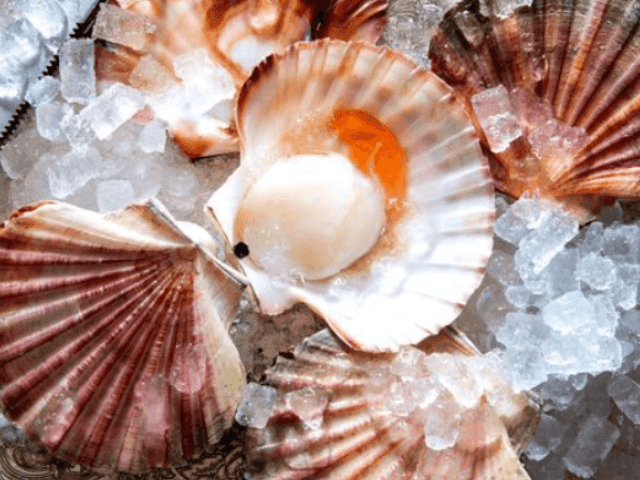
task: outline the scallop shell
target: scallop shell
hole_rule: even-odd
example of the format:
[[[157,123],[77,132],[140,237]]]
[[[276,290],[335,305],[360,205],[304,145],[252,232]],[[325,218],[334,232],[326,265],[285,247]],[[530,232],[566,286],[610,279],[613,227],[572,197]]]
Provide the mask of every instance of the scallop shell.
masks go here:
[[[216,442],[230,425],[245,381],[243,366],[226,330],[242,291],[217,265],[212,256],[213,240],[200,226],[175,221],[159,202],[154,200],[102,215],[62,203],[44,202],[18,210],[0,229],[0,404],[7,416],[53,454],[71,462],[135,472],[184,463],[185,459],[201,453],[208,444]]]
[[[526,192],[559,199],[581,216],[587,217],[611,197],[640,198],[640,168],[637,161],[640,132],[639,20],[636,1],[628,0],[614,1],[534,0],[530,6],[506,12],[500,1],[488,0],[482,10],[487,16],[459,7],[448,14],[432,37],[430,55],[434,72],[443,77],[468,104],[471,111],[483,99],[488,101],[475,120],[482,134],[483,144],[490,153],[490,161],[497,188],[515,198]],[[491,128],[516,131],[507,149],[496,148],[490,140]]]
[[[346,40],[352,38],[376,42],[381,35],[385,22],[386,0],[324,0],[320,1],[298,0],[283,1],[269,0],[246,0],[227,2],[207,0],[143,0],[135,2],[120,0],[120,5],[139,30],[150,33],[141,36],[147,38],[126,46],[112,43],[107,49],[98,49],[96,64],[99,77],[117,80],[151,92],[161,90],[180,80],[172,62],[179,56],[202,49],[210,56],[201,65],[209,70],[209,85],[201,91],[204,96],[212,95],[216,84],[222,94],[219,102],[206,112],[195,111],[187,102],[163,117],[169,124],[173,138],[189,157],[194,158],[238,151],[237,137],[232,113],[235,87],[239,88],[257,63],[269,53],[280,51],[311,33],[316,37],[330,36]],[[103,6],[104,10],[117,8],[112,6]],[[107,41],[112,39],[107,32]],[[123,44],[127,40],[116,40]],[[156,114],[162,115],[156,107]]]
[[[474,374],[467,360],[477,354],[460,334],[446,330],[418,348],[405,347],[396,355],[374,355],[355,352],[341,344],[326,330],[305,340],[291,356],[281,357],[267,373],[266,381],[278,390],[267,426],[262,429],[250,428],[248,452],[251,478],[256,480],[313,479],[344,479],[485,480],[529,480],[517,457],[532,438],[539,420],[539,406],[528,393],[516,394],[508,388],[493,392],[494,385],[507,385],[489,361],[476,363],[476,368],[484,368],[480,378],[491,385],[474,403],[463,406],[452,401],[452,390],[473,388]],[[446,364],[454,369],[449,375],[455,384],[446,386],[434,402],[430,385],[443,373],[439,367]],[[425,430],[448,441],[439,446],[437,438],[428,448]],[[411,389],[421,385],[420,393]]]
[[[366,43],[348,43],[326,40],[293,45],[283,54],[269,57],[257,67],[239,94],[237,118],[242,147],[240,166],[221,188],[215,192],[205,207],[212,220],[225,234],[231,246],[243,247],[238,225],[251,195],[268,175],[295,159],[302,165],[306,154],[342,155],[346,163],[376,162],[357,174],[368,179],[386,199],[382,233],[363,211],[376,211],[371,205],[373,195],[359,191],[345,194],[353,199],[349,214],[329,225],[337,233],[326,240],[336,245],[329,260],[349,258],[344,251],[354,247],[354,257],[365,244],[351,239],[365,230],[373,231],[373,244],[359,259],[323,279],[275,273],[251,253],[258,244],[249,245],[249,256],[240,260],[264,313],[277,314],[299,301],[307,304],[327,321],[332,330],[352,348],[374,351],[393,351],[405,344],[416,343],[452,322],[480,281],[492,246],[492,226],[494,218],[493,188],[474,130],[462,104],[455,100],[446,84],[401,54]],[[315,210],[309,215],[292,215],[295,231],[306,225],[310,237],[326,229],[315,221],[332,213],[332,206],[325,206],[324,190],[308,194],[306,184],[293,181],[281,191]],[[259,216],[269,219],[288,215],[287,207],[272,207],[281,196],[267,192],[264,203],[253,206]],[[304,238],[298,245],[313,258],[316,252]],[[257,234],[280,241],[277,231],[268,229]],[[356,128],[349,131],[348,122],[355,122]]]

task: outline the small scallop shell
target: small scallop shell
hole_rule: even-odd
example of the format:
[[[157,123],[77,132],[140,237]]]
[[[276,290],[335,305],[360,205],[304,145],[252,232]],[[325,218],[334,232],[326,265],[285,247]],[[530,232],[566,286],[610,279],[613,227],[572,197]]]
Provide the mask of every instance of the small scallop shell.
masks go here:
[[[468,104],[471,111],[478,108],[478,103],[485,103],[476,119],[483,143],[491,153],[490,161],[497,188],[516,198],[526,192],[560,199],[580,216],[587,218],[611,197],[640,198],[640,167],[638,163],[638,143],[640,139],[640,60],[640,22],[635,1],[563,0],[533,0],[532,5],[512,11],[502,11],[500,0],[487,0],[485,8],[487,17],[459,7],[449,13],[433,35],[430,51],[433,71],[445,79]],[[508,148],[496,147],[491,129],[502,129],[501,134],[510,135],[507,130],[516,131]]]
[[[242,147],[240,167],[210,199],[205,209],[234,246],[242,251],[248,243],[249,257],[239,260],[254,290],[264,313],[277,314],[301,300],[322,316],[337,335],[354,348],[375,351],[397,350],[400,345],[416,343],[452,322],[481,279],[492,245],[491,229],[494,218],[493,188],[473,127],[463,107],[442,81],[403,55],[371,44],[323,40],[293,45],[283,54],[269,57],[257,67],[239,94],[237,118]],[[303,269],[288,271],[287,255]]]
[[[533,436],[539,420],[539,406],[528,393],[515,394],[509,387],[499,391],[492,390],[495,385],[507,385],[488,360],[485,364],[460,334],[445,330],[419,348],[405,347],[398,354],[372,355],[353,351],[344,346],[325,330],[305,340],[292,355],[278,358],[277,362],[267,373],[266,382],[277,388],[273,409],[265,429],[248,429],[249,444],[247,449],[251,478],[256,480],[323,479],[343,480],[356,478],[364,480],[393,479],[434,480],[525,480],[530,479],[517,458]],[[484,369],[481,375],[484,382],[493,382],[486,392],[466,406],[456,403],[451,392],[458,388],[470,388],[468,382],[474,379],[473,365]],[[460,385],[438,386],[439,397],[432,399],[430,385],[447,375]],[[454,370],[448,373],[437,367],[445,363]],[[434,438],[428,441],[426,431]]]
[[[96,67],[99,78],[115,79],[147,91],[158,91],[179,80],[172,63],[177,57],[203,49],[209,54],[211,78],[203,94],[212,89],[214,83],[220,84],[220,92],[230,90],[229,94],[207,112],[195,112],[187,106],[179,107],[166,118],[175,141],[189,157],[194,158],[238,151],[237,136],[231,112],[236,87],[240,87],[256,64],[268,54],[284,50],[289,45],[305,38],[310,32],[315,37],[329,36],[347,40],[351,38],[376,42],[381,35],[385,22],[386,0],[325,0],[321,1],[293,0],[284,2],[273,0],[246,0],[227,2],[200,0],[142,0],[135,2],[120,2],[132,25],[145,32],[138,48],[111,43],[108,47],[97,51]],[[104,39],[127,44],[126,39],[116,40],[107,31]],[[118,7],[102,6],[105,11]],[[206,62],[199,62],[203,68]]]
[[[245,382],[243,364],[226,330],[242,290],[212,261],[213,239],[199,226],[174,220],[159,202],[154,200],[103,215],[62,203],[44,202],[18,210],[0,229],[0,403],[7,416],[53,454],[70,462],[134,472],[185,463],[185,459],[201,453],[206,445],[217,441],[230,425]]]

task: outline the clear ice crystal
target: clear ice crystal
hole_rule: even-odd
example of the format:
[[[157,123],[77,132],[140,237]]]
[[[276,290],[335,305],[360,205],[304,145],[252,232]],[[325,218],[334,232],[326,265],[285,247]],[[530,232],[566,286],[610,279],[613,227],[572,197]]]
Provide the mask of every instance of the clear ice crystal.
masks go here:
[[[82,187],[91,179],[97,176],[100,166],[100,153],[94,148],[89,148],[85,155],[72,151],[60,157],[53,157],[50,161],[48,172],[49,184],[52,196],[59,199],[64,198],[72,194]]]
[[[636,425],[640,425],[640,385],[626,375],[614,375],[611,380],[608,387],[608,393],[621,411]]]
[[[61,91],[62,95],[68,102],[86,104],[90,102],[96,95],[96,81],[94,69],[95,58],[94,45],[93,41],[89,39],[70,39],[64,43],[60,51],[60,71]]]
[[[566,430],[566,426],[552,416],[542,413],[540,423],[536,431],[535,437],[529,446],[526,453],[528,458],[539,462],[561,445],[563,436]]]
[[[103,212],[117,210],[135,201],[135,193],[131,182],[127,180],[115,180],[108,180],[98,183],[97,188],[97,198],[99,211]]]
[[[604,418],[593,417],[589,417],[582,425],[576,439],[563,459],[565,466],[573,473],[583,478],[590,478],[595,474],[598,466],[607,456],[618,439],[620,433],[619,429]]]
[[[39,104],[36,108],[36,124],[38,133],[42,137],[52,141],[60,141],[65,138],[61,129],[61,123],[64,118],[73,114],[71,107],[67,104],[62,104],[57,102]]]
[[[485,90],[472,96],[471,101],[473,109],[488,140],[491,151],[495,153],[503,152],[509,148],[513,142],[523,136],[523,131],[510,100],[508,92],[504,86],[500,86]]]
[[[133,11],[103,3],[96,18],[92,33],[93,38],[104,40],[127,47],[139,52],[143,52],[148,50],[151,36],[157,28],[146,16]]]
[[[105,91],[82,110],[79,115],[82,119],[88,122],[95,133],[96,137],[101,140],[106,138],[133,116],[137,111],[141,109],[144,103],[144,96],[137,89],[118,83],[114,83],[108,87]]]
[[[144,127],[139,136],[139,145],[141,150],[146,153],[161,152],[165,151],[166,137],[166,127],[162,122],[156,119],[154,120]]]
[[[66,13],[57,0],[19,0],[16,5],[23,17],[28,19],[42,35],[44,43],[49,51],[55,54],[63,43],[69,31],[69,24]]]
[[[330,400],[330,393],[322,388],[312,386],[297,390],[285,394],[284,399],[286,405],[304,424],[310,428],[318,428],[322,424],[324,412]]]
[[[272,410],[276,401],[277,391],[274,387],[260,385],[255,383],[249,383],[244,389],[243,396],[235,414],[236,421],[241,425],[253,428],[263,428],[266,426]]]
[[[49,76],[44,76],[31,85],[29,87],[26,93],[25,100],[33,106],[39,106],[51,102],[59,91],[60,83],[56,78]]]
[[[603,248],[602,252],[604,256],[608,257],[617,263],[640,263],[640,227],[637,225],[613,225],[604,231],[603,236]]]

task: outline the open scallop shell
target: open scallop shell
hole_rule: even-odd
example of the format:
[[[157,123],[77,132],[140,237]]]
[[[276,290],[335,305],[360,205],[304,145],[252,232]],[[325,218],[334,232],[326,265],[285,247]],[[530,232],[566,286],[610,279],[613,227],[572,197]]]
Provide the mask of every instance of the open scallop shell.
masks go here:
[[[433,35],[430,51],[433,70],[450,84],[467,102],[471,111],[480,111],[475,119],[490,157],[497,188],[516,198],[526,192],[560,199],[582,217],[587,217],[610,197],[640,198],[640,167],[638,163],[638,143],[640,139],[640,63],[638,51],[640,32],[637,5],[633,0],[597,1],[533,0],[532,5],[512,11],[502,11],[499,0],[487,0],[483,8],[487,17],[461,6],[451,11]],[[508,145],[497,146],[494,140],[500,136],[509,137]]]
[[[201,104],[207,104],[208,111],[202,113],[200,105],[186,104],[179,106],[172,103],[168,111],[155,107],[156,113],[168,122],[174,139],[189,157],[194,158],[237,151],[238,147],[233,115],[234,87],[240,87],[256,64],[268,54],[284,50],[289,45],[311,34],[316,37],[330,36],[335,38],[377,41],[385,24],[386,0],[324,0],[320,1],[298,0],[246,0],[227,2],[204,0],[142,0],[135,2],[121,0],[122,8],[131,19],[130,25],[138,25],[140,41],[127,43],[127,39],[112,39],[108,31],[104,37],[112,42],[107,49],[98,49],[96,65],[99,77],[114,79],[151,92],[162,90],[174,82],[180,82],[181,73],[174,70],[174,59],[201,50],[209,58],[196,62],[200,68],[198,75],[208,75],[207,86],[195,85],[195,89],[205,96],[220,96],[218,103],[209,106],[207,98],[201,98]],[[104,11],[118,7],[103,6]]]
[[[400,345],[416,343],[452,322],[481,279],[492,245],[491,229],[494,218],[493,188],[473,127],[462,104],[455,100],[448,86],[404,55],[370,44],[324,40],[293,45],[283,54],[269,57],[257,67],[239,94],[237,118],[242,147],[240,166],[212,197],[204,208],[238,251],[248,243],[249,256],[239,261],[254,290],[264,313],[277,314],[300,300],[320,314],[339,337],[354,348],[375,351],[397,350]],[[267,258],[281,240],[287,243],[295,234],[295,254],[327,260],[328,270],[281,272],[288,264]],[[282,216],[293,236],[279,235],[278,229],[260,226]],[[341,172],[347,172],[358,186],[334,192],[331,185],[351,182]],[[293,165],[303,177],[274,174]],[[254,226],[253,245],[238,229]],[[339,164],[342,158],[345,164],[334,176],[321,170]],[[343,218],[330,218],[345,197]],[[271,190],[263,185],[269,177],[278,184]],[[326,253],[323,245],[329,245],[334,249]],[[374,206],[376,194],[383,200]]]
[[[376,480],[380,479],[449,480],[524,480],[529,478],[517,457],[532,438],[539,420],[539,406],[528,393],[514,393],[489,360],[478,357],[461,334],[446,330],[418,348],[405,347],[396,355],[372,355],[349,350],[326,330],[306,339],[288,358],[281,357],[267,373],[266,382],[278,389],[266,428],[249,428],[248,458],[252,480],[311,479],[349,479]],[[454,390],[475,388],[475,378],[482,379],[487,392],[466,405],[456,404]],[[443,386],[438,378],[443,375],[455,384]],[[433,399],[431,384],[438,385],[439,397]],[[478,378],[472,368],[485,369]],[[443,373],[440,365],[454,370]],[[441,437],[427,440],[426,435]],[[493,390],[498,384],[505,388]]]
[[[103,215],[62,203],[44,202],[17,211],[0,229],[0,403],[6,415],[52,453],[71,462],[135,472],[184,463],[185,459],[201,453],[206,445],[217,441],[231,424],[244,382],[244,370],[236,349],[226,331],[242,290],[221,270],[212,256],[213,240],[200,226],[177,221],[155,200]]]

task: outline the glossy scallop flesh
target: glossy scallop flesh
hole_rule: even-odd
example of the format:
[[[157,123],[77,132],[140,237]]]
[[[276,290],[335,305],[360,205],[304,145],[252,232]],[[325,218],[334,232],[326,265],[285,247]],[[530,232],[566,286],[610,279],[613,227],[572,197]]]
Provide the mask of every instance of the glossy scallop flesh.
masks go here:
[[[516,198],[526,192],[562,199],[570,207],[587,215],[606,202],[607,197],[640,198],[637,142],[640,137],[640,35],[636,2],[629,0],[534,0],[531,6],[503,12],[500,1],[489,0],[481,11],[487,16],[458,7],[450,12],[433,35],[430,50],[433,70],[450,84],[466,102],[470,111],[475,112],[475,120],[490,158],[492,170],[498,188]],[[593,196],[601,197],[599,201],[592,201]]]
[[[491,251],[494,214],[493,189],[475,131],[462,104],[454,98],[449,86],[402,54],[370,44],[324,40],[293,45],[284,54],[271,56],[258,66],[240,92],[237,107],[237,119],[242,146],[240,166],[206,204],[207,212],[232,246],[240,246],[249,254],[240,261],[264,313],[277,314],[301,300],[321,315],[336,334],[354,348],[372,351],[392,351],[434,334],[453,321],[482,278],[484,266]]]
[[[201,227],[177,221],[155,200],[102,215],[59,202],[44,202],[18,210],[0,229],[0,404],[5,415],[26,431],[27,438],[38,440],[53,454],[71,462],[138,473],[185,462],[221,437],[230,425],[245,381],[244,370],[236,349],[226,331],[242,289],[228,278],[213,258],[214,242]]]

